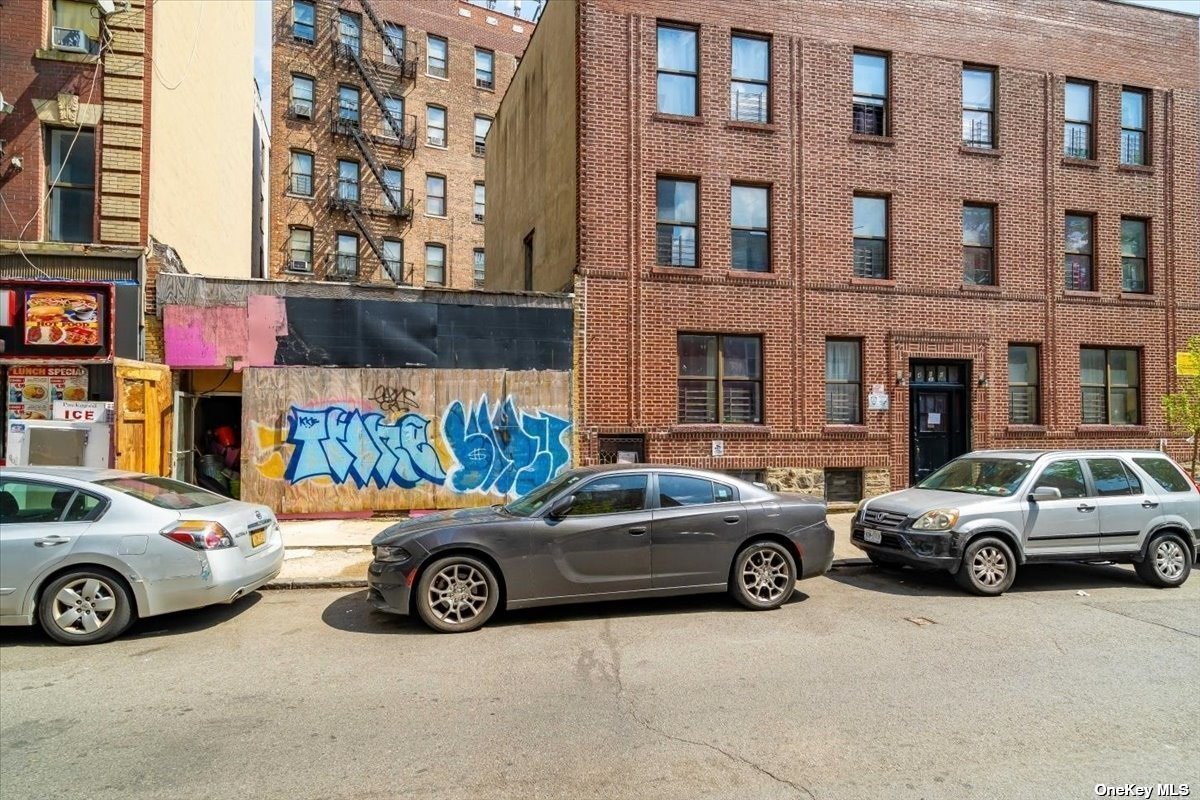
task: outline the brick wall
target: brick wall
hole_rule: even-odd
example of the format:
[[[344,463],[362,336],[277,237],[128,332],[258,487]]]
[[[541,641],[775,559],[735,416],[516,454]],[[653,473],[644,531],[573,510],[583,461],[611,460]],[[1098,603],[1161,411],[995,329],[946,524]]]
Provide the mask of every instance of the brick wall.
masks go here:
[[[648,459],[725,469],[856,467],[889,470],[893,487],[909,483],[909,360],[927,358],[962,360],[969,368],[971,447],[1156,446],[1167,434],[1158,398],[1172,388],[1174,352],[1200,329],[1200,175],[1197,21],[1193,18],[1096,0],[1050,6],[1025,0],[903,4],[881,1],[738,4],[652,0],[583,0],[580,29],[580,228],[577,292],[580,359],[579,436],[582,461],[598,458],[598,434],[645,433]],[[744,333],[762,336],[764,424],[699,426],[677,424],[678,332]],[[1139,348],[1141,425],[1081,426],[1079,351],[1086,345]],[[656,17],[699,26],[700,113],[694,120],[656,114]],[[655,266],[655,178],[662,173],[699,180],[699,268],[675,269]],[[825,414],[825,340],[832,335],[862,340],[864,387],[881,384],[890,392],[891,411],[863,411],[864,425],[829,426]],[[771,121],[764,126],[729,123],[730,31],[771,33]],[[744,181],[770,186],[771,273],[760,275],[730,270],[729,183]],[[890,137],[874,139],[851,136],[852,52],[858,46],[890,52]],[[998,67],[999,149],[983,154],[960,146],[961,70],[964,61]],[[891,276],[882,282],[852,277],[852,196],[856,191],[889,196]],[[972,200],[996,205],[998,287],[967,287],[962,278],[961,209]],[[1095,161],[1071,164],[1062,157],[1063,80],[1068,76],[1097,82]],[[1040,346],[1042,420],[1040,426],[1009,425],[1007,348],[1010,342]],[[1096,292],[1072,293],[1063,290],[1064,215],[1068,210],[1094,213]],[[1118,166],[1121,85],[1152,89],[1150,168]],[[1122,294],[1119,226],[1122,215],[1150,218],[1152,292],[1145,296]],[[724,457],[711,457],[713,439],[724,440]]]
[[[375,0],[373,6],[381,20],[405,26],[409,52],[417,57],[417,78],[395,83],[417,125],[415,153],[381,143],[374,148],[379,160],[388,167],[403,169],[405,190],[413,190],[414,212],[410,222],[383,215],[365,217],[375,237],[403,240],[403,259],[412,264],[412,282],[425,285],[425,242],[439,243],[446,247],[446,284],[455,288],[473,286],[474,249],[484,247],[483,225],[473,221],[474,183],[484,181],[484,158],[474,154],[474,116],[493,117],[534,25],[455,0],[414,3],[403,0]],[[336,187],[337,159],[344,158],[361,162],[360,183],[364,198],[378,196],[379,186],[352,140],[331,136],[330,111],[340,83],[360,87],[365,120],[378,119],[379,109],[355,68],[334,57],[336,6],[324,0],[317,3],[315,44],[300,43],[291,36],[291,0],[275,0],[271,123],[272,127],[269,264],[273,278],[307,279],[285,272],[290,225],[313,228],[314,276],[323,277],[339,233],[358,233],[354,221],[342,212],[329,210],[326,203]],[[288,191],[289,163],[294,148],[314,154],[314,198],[297,197]],[[293,72],[316,78],[314,119],[296,120],[287,114]],[[449,41],[449,80],[427,75],[426,35],[442,36]],[[428,172],[446,177],[446,216],[436,218],[425,213],[425,180]],[[447,108],[447,148],[437,148],[426,144],[426,104]],[[495,51],[495,88],[491,91],[475,88],[474,47]],[[361,234],[359,246],[360,281],[389,281]],[[379,35],[366,14],[362,16],[364,53],[379,52]],[[355,2],[342,4],[350,11],[361,10]]]

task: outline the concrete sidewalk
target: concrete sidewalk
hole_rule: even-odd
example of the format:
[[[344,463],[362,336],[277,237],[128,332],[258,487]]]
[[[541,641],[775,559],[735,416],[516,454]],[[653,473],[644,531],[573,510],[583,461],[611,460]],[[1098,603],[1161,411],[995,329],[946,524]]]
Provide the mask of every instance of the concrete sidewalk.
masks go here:
[[[372,559],[370,540],[378,533],[405,517],[378,517],[367,519],[303,520],[280,521],[286,550],[284,566],[279,576],[264,588],[277,589],[306,588],[360,588],[365,586],[367,566]],[[830,513],[829,520],[835,532],[834,564],[858,561],[865,558],[865,554],[850,543],[850,513]]]

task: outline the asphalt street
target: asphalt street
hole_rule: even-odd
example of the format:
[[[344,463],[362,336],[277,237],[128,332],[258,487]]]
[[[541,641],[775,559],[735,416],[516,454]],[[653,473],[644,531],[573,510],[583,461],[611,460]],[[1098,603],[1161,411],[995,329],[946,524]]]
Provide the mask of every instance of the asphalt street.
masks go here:
[[[144,620],[119,641],[89,648],[59,648],[31,629],[0,630],[0,798],[816,798],[1093,798],[1096,784],[1188,783],[1200,794],[1200,579],[1174,591],[1148,588],[1126,568],[1045,565],[1025,569],[1012,592],[995,600],[962,595],[948,577],[852,566],[801,584],[796,600],[774,613],[745,612],[720,596],[522,611],[507,614],[477,633],[447,636],[369,610],[360,590],[273,591],[251,596],[236,605]]]

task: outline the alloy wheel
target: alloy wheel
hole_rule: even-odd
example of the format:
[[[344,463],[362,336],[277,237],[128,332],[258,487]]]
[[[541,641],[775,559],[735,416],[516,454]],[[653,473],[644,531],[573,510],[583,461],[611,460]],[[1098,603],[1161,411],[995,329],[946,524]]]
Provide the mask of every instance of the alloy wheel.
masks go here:
[[[429,586],[428,597],[430,609],[439,620],[449,624],[463,624],[473,619],[483,611],[488,601],[488,585],[483,574],[471,564],[457,563],[446,566],[435,575]]]
[[[116,610],[116,599],[112,586],[95,576],[76,580],[64,585],[54,598],[52,613],[55,624],[64,632],[75,635],[93,633],[101,629],[109,622]]]
[[[990,588],[1000,585],[1007,576],[1009,568],[1008,558],[999,548],[990,545],[981,548],[975,553],[971,566],[973,576],[980,585]]]
[[[770,602],[779,598],[788,589],[788,583],[791,579],[789,567],[782,555],[774,549],[762,549],[751,554],[744,564],[741,577],[743,586],[748,594],[760,602]]]
[[[1182,549],[1174,539],[1164,539],[1155,550],[1155,564],[1157,572],[1165,579],[1174,580],[1178,578],[1185,568],[1185,555]]]

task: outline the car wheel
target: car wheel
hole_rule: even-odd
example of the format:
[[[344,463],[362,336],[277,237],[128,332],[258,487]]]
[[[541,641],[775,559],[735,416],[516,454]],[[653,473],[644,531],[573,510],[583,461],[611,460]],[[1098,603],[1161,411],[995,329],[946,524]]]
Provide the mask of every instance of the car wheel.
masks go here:
[[[65,644],[93,644],[111,640],[127,629],[133,619],[129,595],[122,582],[107,570],[81,569],[64,574],[46,586],[41,593],[38,606],[38,618],[41,626],[52,639]]]
[[[797,572],[794,558],[784,546],[771,542],[759,542],[750,545],[739,552],[735,558],[731,586],[731,591],[735,599],[748,608],[755,610],[765,610],[777,608],[789,600],[794,592]]]
[[[1016,572],[1016,561],[1009,546],[999,539],[988,537],[971,542],[964,554],[961,565],[955,576],[956,580],[962,588],[979,595],[988,596],[998,596],[1012,586]]]
[[[1142,580],[1150,585],[1163,588],[1181,586],[1187,579],[1191,569],[1190,550],[1183,540],[1175,534],[1164,534],[1153,539],[1148,548],[1144,559],[1135,565],[1136,572]]]
[[[497,609],[499,597],[499,584],[492,570],[480,560],[467,556],[451,556],[434,561],[424,572],[417,585],[416,605],[419,616],[430,627],[439,632],[451,633],[472,631],[484,625]]]
[[[874,566],[883,570],[892,571],[901,571],[906,565],[902,562],[874,552],[868,552],[867,555]]]

